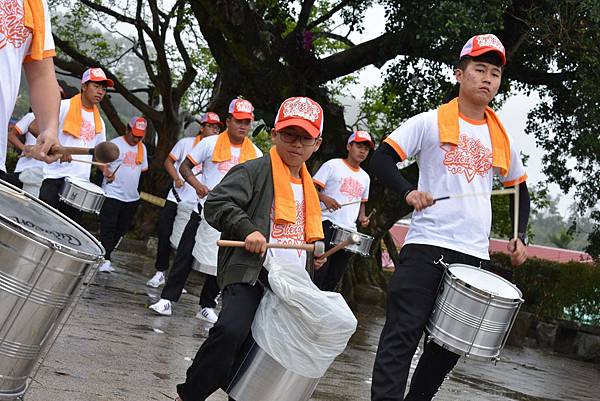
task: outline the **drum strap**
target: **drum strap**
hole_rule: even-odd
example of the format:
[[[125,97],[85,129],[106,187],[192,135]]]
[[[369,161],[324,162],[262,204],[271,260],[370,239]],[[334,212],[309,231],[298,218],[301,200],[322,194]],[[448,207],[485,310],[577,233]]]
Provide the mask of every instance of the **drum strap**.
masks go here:
[[[179,203],[181,202],[181,199],[178,194],[175,188],[174,183],[172,183],[171,190],[178,204]]]

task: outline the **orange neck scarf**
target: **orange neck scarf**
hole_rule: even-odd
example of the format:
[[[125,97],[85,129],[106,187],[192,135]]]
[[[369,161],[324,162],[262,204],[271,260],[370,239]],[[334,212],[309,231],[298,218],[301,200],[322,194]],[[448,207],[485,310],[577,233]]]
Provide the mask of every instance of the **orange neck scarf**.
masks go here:
[[[492,165],[500,170],[501,176],[507,176],[511,161],[510,152],[510,143],[505,129],[496,114],[490,107],[486,107],[485,112],[485,117],[489,131],[492,145]],[[457,146],[459,138],[459,116],[458,97],[448,103],[441,105],[438,109],[438,125],[440,136],[441,143],[447,143]]]
[[[30,57],[34,60],[42,60],[44,51],[45,39],[45,16],[44,7],[41,0],[24,0],[24,26],[32,30],[31,52]]]
[[[213,154],[212,161],[213,163],[217,163],[231,160],[231,143],[227,131],[222,132],[224,133],[219,134]],[[256,150],[248,137],[245,137],[241,146],[240,155],[240,163],[257,158]]]
[[[79,139],[83,119],[82,114],[83,104],[82,106],[81,94],[77,94],[70,99],[70,104],[68,112],[66,116],[63,128],[63,132],[67,133]],[[97,134],[101,132],[102,128],[102,122],[98,108],[95,104],[93,108],[95,132]]]
[[[137,145],[137,153],[135,162],[137,165],[141,165],[143,163],[144,151],[144,147],[142,141],[139,141]]]
[[[203,138],[201,135],[198,135],[194,138],[193,147],[197,145]]]
[[[274,222],[278,224],[294,224],[296,221],[296,205],[291,184],[291,174],[288,167],[283,161],[277,152],[274,145],[269,152],[271,161],[274,189]],[[320,205],[318,195],[309,172],[303,162],[300,174],[303,187],[305,206],[305,238],[306,242],[311,243],[324,238],[322,227],[322,218]]]

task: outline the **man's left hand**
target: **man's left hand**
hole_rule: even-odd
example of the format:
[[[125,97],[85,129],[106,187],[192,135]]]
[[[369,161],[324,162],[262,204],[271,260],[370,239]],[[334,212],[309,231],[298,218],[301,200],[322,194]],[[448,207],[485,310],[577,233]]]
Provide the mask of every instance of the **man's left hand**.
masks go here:
[[[60,146],[56,132],[45,131],[41,133],[37,138],[37,142],[32,151],[32,156],[37,159],[44,161],[47,163],[51,163],[61,158],[62,154],[55,154],[49,155],[50,149],[54,146]]]
[[[527,257],[527,248],[519,238],[514,238],[509,241],[507,248],[509,253],[511,257],[511,261],[513,266],[518,266],[522,264],[526,261]]]

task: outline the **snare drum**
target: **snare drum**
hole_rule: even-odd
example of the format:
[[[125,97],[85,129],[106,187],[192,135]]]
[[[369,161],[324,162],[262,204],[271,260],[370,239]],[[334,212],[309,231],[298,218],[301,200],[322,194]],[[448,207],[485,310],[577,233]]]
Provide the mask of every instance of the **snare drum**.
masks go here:
[[[472,266],[461,264],[450,264],[444,274],[438,295],[433,310],[426,327],[432,340],[441,346],[459,354],[483,360],[497,360],[501,350],[507,339],[519,309],[523,301],[521,292],[515,285],[495,274]]]
[[[60,200],[69,205],[79,210],[86,212],[99,214],[104,202],[105,194],[102,188],[88,181],[76,178],[66,177],[64,184],[59,193]]]
[[[0,282],[0,399],[19,399],[26,391],[31,375],[36,369],[39,359],[47,353],[67,319],[82,291],[84,279],[89,280],[101,261],[104,250],[98,241],[90,234],[56,210],[23,191],[0,184]]]
[[[333,230],[334,230],[331,242],[331,245],[336,245],[348,239],[351,235],[356,234],[360,237],[359,243],[349,245],[343,249],[351,252],[356,253],[362,256],[369,257],[371,245],[374,238],[365,234],[361,233],[338,226],[332,225]]]

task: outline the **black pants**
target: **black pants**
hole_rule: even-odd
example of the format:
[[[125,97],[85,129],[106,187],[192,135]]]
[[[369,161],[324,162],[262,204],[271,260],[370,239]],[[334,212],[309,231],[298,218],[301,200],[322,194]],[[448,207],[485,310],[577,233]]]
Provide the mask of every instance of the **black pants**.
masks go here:
[[[23,183],[20,181],[19,176],[20,173],[7,173],[1,170],[0,171],[0,179],[5,181],[21,189],[23,188]]]
[[[170,237],[172,233],[174,221],[177,214],[177,203],[167,200],[160,213],[158,225],[158,241],[155,267],[157,271],[166,271],[169,267],[169,259],[171,250]]]
[[[176,302],[179,300],[188,277],[192,270],[194,260],[193,255],[193,250],[195,243],[195,236],[201,219],[199,213],[193,212],[182,234],[176,254],[173,265],[168,274],[166,284],[161,293],[161,298]],[[217,305],[215,300],[220,290],[218,286],[216,277],[211,275],[206,275],[199,302],[200,306],[205,307],[213,308]]]
[[[315,271],[313,281],[321,290],[330,291],[334,291],[348,267],[349,260],[352,255],[349,251],[340,250],[329,257],[326,263],[319,269]],[[324,235],[325,249],[328,250],[335,246],[331,244],[331,242],[333,235],[333,223],[328,220],[324,220],[322,224]]]
[[[209,331],[209,335],[198,351],[191,366],[187,370],[185,383],[177,385],[177,392],[184,401],[203,401],[220,388],[226,388],[238,365],[241,352],[249,335],[254,316],[263,295],[263,287],[258,283],[253,286],[246,284],[232,284],[225,287],[222,296],[223,307],[215,324]]]
[[[110,261],[112,252],[120,240],[130,228],[138,205],[140,201],[127,202],[121,201],[117,199],[106,197],[100,212],[100,228],[99,239],[105,250],[105,259]]]
[[[452,370],[460,356],[445,349],[432,342],[427,342],[411,381],[410,392],[404,397],[411,361],[416,350],[433,307],[444,271],[444,267],[433,263],[442,257],[445,263],[463,263],[475,266],[487,267],[489,262],[448,249],[426,245],[408,244],[403,247],[399,259],[399,264],[389,284],[386,313],[386,321],[380,339],[373,371],[371,395],[371,401],[425,401],[431,400],[441,385],[446,375]]]
[[[65,203],[60,201],[59,193],[66,179],[64,178],[44,179],[41,186],[39,194],[39,199],[51,206],[57,209],[79,224],[81,218],[82,212],[79,210]]]

